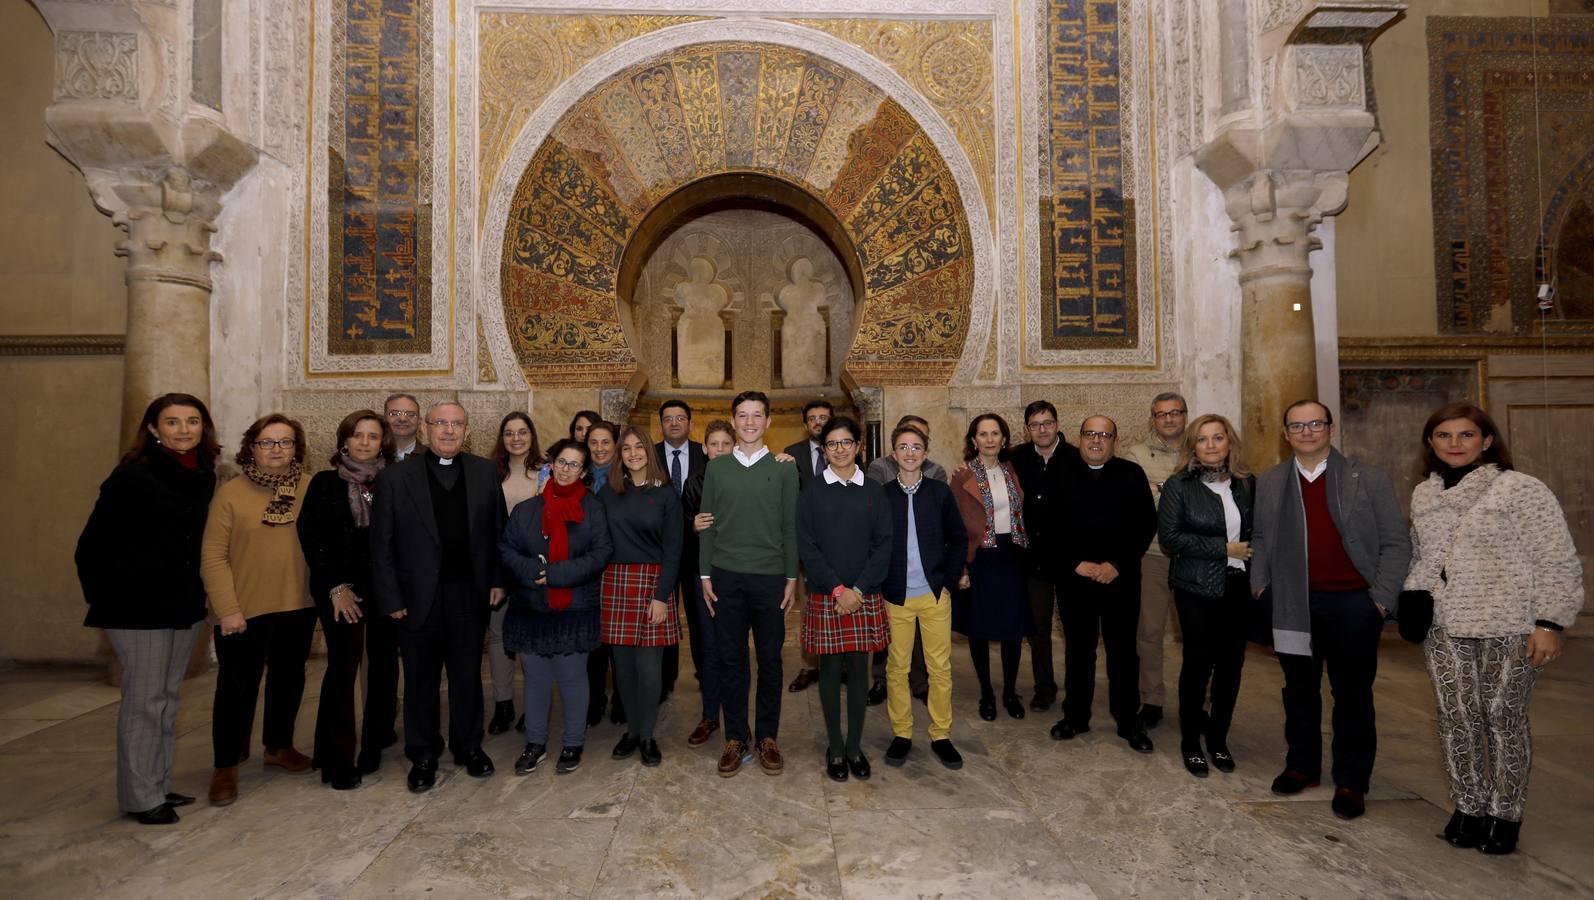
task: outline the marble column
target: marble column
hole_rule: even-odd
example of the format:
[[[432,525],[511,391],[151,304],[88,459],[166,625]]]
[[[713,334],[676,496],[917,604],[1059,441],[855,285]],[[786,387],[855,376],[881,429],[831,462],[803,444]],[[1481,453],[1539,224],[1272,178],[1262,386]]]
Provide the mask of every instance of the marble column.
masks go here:
[[[113,215],[113,222],[128,233],[115,252],[127,258],[128,305],[121,432],[125,440],[133,435],[150,400],[167,392],[189,392],[209,404],[211,263],[220,258],[210,247],[216,204],[213,197],[193,192],[188,174],[181,168],[171,168],[159,183],[123,182],[112,189],[127,206]]]
[[[1245,437],[1246,462],[1256,471],[1281,460],[1284,452],[1280,426],[1282,410],[1295,400],[1318,397],[1316,345],[1311,296],[1311,271],[1307,255],[1320,244],[1311,233],[1326,214],[1344,207],[1347,184],[1345,172],[1283,172],[1262,169],[1228,189],[1225,202],[1239,240],[1232,254],[1239,262],[1242,297],[1241,347],[1242,357],[1240,431]]]

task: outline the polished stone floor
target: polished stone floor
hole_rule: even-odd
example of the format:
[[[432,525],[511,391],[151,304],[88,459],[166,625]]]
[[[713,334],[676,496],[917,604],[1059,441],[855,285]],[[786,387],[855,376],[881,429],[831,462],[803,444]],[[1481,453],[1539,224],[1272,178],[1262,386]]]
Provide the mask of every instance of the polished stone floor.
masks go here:
[[[1278,667],[1255,650],[1248,659],[1233,747],[1239,771],[1197,782],[1182,771],[1172,720],[1155,730],[1156,754],[1139,756],[1114,737],[1099,690],[1094,731],[1066,744],[1047,739],[1052,713],[985,724],[974,715],[976,690],[966,650],[956,647],[955,739],[968,761],[962,772],[947,772],[930,758],[923,733],[906,767],[892,770],[879,762],[888,734],[883,707],[870,710],[865,747],[876,763],[873,780],[834,785],[822,776],[822,728],[816,692],[784,696],[785,775],[771,778],[752,768],[729,780],[715,777],[715,746],[691,751],[683,742],[697,711],[684,693],[665,704],[660,723],[665,764],[653,770],[607,758],[620,729],[606,723],[589,734],[587,760],[574,774],[514,777],[515,733],[488,741],[499,774],[481,781],[445,765],[437,788],[419,797],[404,790],[405,765],[391,750],[383,770],[358,791],[335,794],[313,776],[263,772],[256,760],[243,766],[240,800],[229,808],[187,807],[175,827],[144,827],[117,816],[113,743],[118,694],[86,673],[14,669],[0,673],[0,897],[23,897],[572,896],[715,897],[1594,897],[1594,647],[1579,639],[1540,683],[1534,704],[1535,766],[1521,850],[1503,859],[1450,848],[1435,836],[1450,812],[1436,747],[1430,689],[1416,648],[1386,640],[1378,683],[1380,748],[1367,817],[1349,824],[1331,817],[1327,787],[1284,800],[1267,792],[1282,760]],[[203,797],[209,772],[209,703],[214,679],[203,676],[184,686],[175,787]],[[320,664],[315,664],[297,741],[308,752]],[[1177,647],[1170,644],[1167,671],[1177,672]]]

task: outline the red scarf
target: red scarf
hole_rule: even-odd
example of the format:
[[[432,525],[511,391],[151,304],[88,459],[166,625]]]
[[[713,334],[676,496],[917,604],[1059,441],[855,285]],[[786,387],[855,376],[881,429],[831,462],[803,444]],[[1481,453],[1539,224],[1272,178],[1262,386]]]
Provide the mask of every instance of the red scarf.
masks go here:
[[[583,521],[582,499],[586,496],[587,490],[583,482],[577,481],[567,486],[560,485],[556,480],[550,479],[543,492],[544,505],[542,513],[542,527],[549,544],[548,559],[550,563],[567,561],[569,557],[569,545],[568,526]],[[570,587],[549,587],[547,591],[550,609],[558,611],[568,608],[574,598]]]

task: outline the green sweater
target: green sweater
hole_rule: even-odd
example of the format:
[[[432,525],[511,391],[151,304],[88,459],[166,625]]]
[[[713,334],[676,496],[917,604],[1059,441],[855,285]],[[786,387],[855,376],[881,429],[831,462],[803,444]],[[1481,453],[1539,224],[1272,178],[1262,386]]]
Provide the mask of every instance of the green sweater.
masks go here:
[[[798,545],[796,533],[796,511],[799,485],[796,465],[776,462],[771,452],[751,466],[743,466],[731,453],[707,462],[700,510],[714,515],[714,525],[700,534],[700,572],[707,577],[714,567],[742,574],[781,574],[790,579],[798,577]]]

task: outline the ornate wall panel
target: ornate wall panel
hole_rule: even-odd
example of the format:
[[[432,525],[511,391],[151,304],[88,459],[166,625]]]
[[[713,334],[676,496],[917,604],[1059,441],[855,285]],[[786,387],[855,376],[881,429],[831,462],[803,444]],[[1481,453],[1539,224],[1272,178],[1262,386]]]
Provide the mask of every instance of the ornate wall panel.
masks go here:
[[[1588,138],[1594,129],[1594,21],[1584,18],[1428,17],[1432,177],[1439,326],[1441,333],[1531,334],[1540,331],[1535,289],[1559,261],[1556,243],[1569,211],[1590,198],[1594,161]],[[1594,335],[1594,298],[1561,297],[1557,303],[1572,314],[1543,317],[1544,328],[1552,332]]]
[[[749,42],[720,42],[679,47],[640,62],[598,83],[565,112],[529,161],[510,199],[498,270],[504,313],[518,362],[532,385],[623,382],[637,364],[627,344],[615,294],[622,255],[640,220],[660,200],[693,180],[729,172],[753,172],[793,184],[824,203],[839,219],[862,264],[865,294],[847,367],[861,380],[885,383],[944,383],[959,362],[969,322],[976,270],[964,197],[949,164],[913,116],[872,83],[837,62],[796,48]]]

